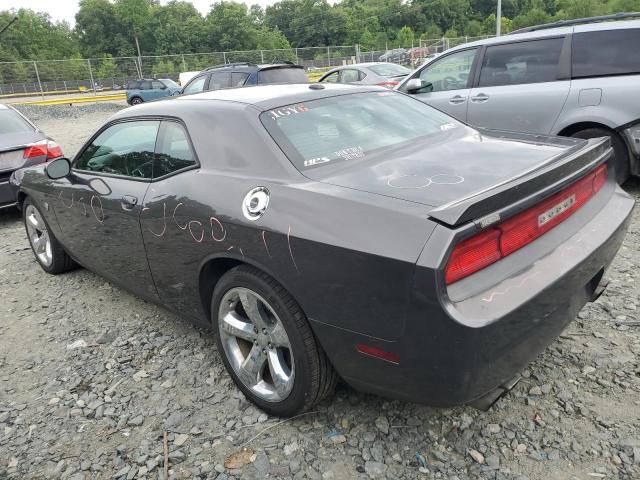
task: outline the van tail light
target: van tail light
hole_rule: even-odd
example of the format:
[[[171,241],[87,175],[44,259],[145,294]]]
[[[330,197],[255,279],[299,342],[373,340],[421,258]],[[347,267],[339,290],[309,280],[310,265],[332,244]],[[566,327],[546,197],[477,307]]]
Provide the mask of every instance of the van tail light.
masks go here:
[[[529,244],[552,229],[574,213],[604,186],[607,176],[607,165],[603,164],[559,193],[493,227],[462,241],[456,246],[451,254],[445,270],[445,283],[448,285],[468,276],[494,263]]]
[[[388,81],[384,82],[378,83],[376,85],[384,87],[391,89],[398,85],[399,82],[395,81]]]
[[[42,142],[31,145],[26,148],[23,153],[23,158],[28,159],[44,156],[46,156],[46,161],[53,159],[64,156],[61,147],[55,142],[51,140],[47,140]]]

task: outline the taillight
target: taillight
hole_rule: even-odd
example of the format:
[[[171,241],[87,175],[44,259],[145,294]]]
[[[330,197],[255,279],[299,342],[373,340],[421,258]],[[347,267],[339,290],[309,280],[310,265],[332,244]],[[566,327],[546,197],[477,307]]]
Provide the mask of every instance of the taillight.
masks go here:
[[[48,150],[47,155],[47,160],[55,159],[56,158],[61,157],[63,156],[63,152],[60,146],[55,142],[51,140],[48,140],[47,143]]]
[[[24,158],[27,159],[38,157],[45,156],[47,161],[53,159],[64,156],[61,147],[55,142],[51,140],[47,140],[40,143],[35,144],[31,145],[24,150],[23,155]]]
[[[604,186],[607,176],[607,165],[603,164],[559,193],[501,223],[460,242],[453,250],[445,270],[445,281],[448,285],[468,276],[488,266],[522,248],[553,228],[570,216]]]
[[[384,82],[378,83],[376,85],[385,87],[391,89],[392,89],[400,82],[394,81],[388,81]]]

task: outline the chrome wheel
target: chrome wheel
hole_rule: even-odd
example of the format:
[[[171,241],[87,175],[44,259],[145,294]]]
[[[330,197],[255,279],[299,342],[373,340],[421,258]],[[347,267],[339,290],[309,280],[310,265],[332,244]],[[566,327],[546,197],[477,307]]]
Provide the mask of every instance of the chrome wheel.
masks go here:
[[[291,392],[294,382],[295,369],[292,348],[283,324],[273,309],[260,295],[249,289],[241,287],[235,287],[226,292],[221,301],[218,313],[218,322],[220,337],[224,352],[235,373],[242,383],[257,396],[268,402],[279,402],[287,398]]]
[[[47,228],[41,215],[35,206],[29,204],[26,208],[25,216],[26,222],[26,226],[29,239],[34,252],[40,262],[47,267],[51,266],[53,258],[51,242]]]

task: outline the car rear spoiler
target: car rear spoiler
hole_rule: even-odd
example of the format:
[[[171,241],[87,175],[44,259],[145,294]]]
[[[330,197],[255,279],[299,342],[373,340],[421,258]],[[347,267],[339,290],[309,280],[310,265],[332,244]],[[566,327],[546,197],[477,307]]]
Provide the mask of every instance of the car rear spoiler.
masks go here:
[[[579,143],[560,155],[552,158],[545,164],[532,170],[523,172],[494,186],[441,206],[435,208],[429,212],[429,217],[450,227],[455,227],[471,221],[479,221],[482,227],[501,220],[499,212],[508,206],[515,210],[521,210],[553,194],[605,161],[612,153],[610,138],[589,139],[587,145]],[[540,144],[549,141],[556,143],[562,139],[540,135],[518,134],[523,141],[535,141]],[[484,134],[493,136],[500,135],[500,132],[479,130]],[[514,134],[510,132],[509,137],[514,139]],[[567,143],[575,140],[566,139]]]

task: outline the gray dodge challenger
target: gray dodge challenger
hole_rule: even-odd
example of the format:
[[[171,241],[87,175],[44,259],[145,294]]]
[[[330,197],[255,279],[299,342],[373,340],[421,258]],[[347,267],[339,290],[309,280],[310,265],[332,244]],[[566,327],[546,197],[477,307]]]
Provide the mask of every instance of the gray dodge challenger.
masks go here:
[[[277,416],[290,416],[302,412],[331,394],[339,377],[356,389],[441,407],[469,403],[485,407],[512,386],[519,371],[558,336],[585,303],[597,297],[606,284],[605,271],[622,243],[634,202],[615,182],[608,139],[580,140],[474,129],[406,95],[379,87],[311,84],[223,90],[141,105],[120,111],[98,130],[72,160],[60,159],[14,173],[26,230],[37,261],[47,273],[58,274],[81,265],[134,293],[214,331],[220,355],[236,385],[260,408]]]

